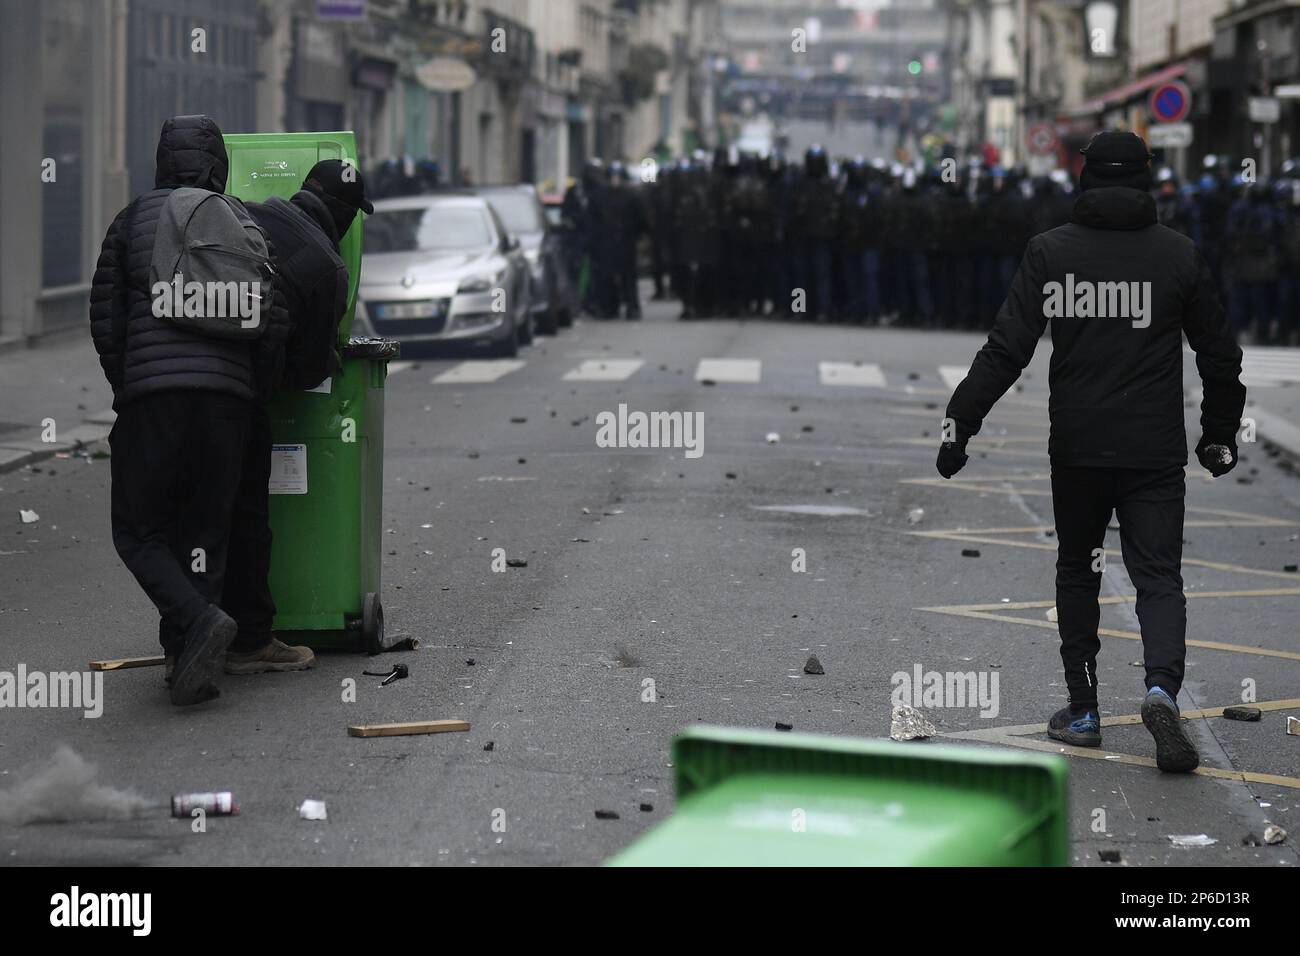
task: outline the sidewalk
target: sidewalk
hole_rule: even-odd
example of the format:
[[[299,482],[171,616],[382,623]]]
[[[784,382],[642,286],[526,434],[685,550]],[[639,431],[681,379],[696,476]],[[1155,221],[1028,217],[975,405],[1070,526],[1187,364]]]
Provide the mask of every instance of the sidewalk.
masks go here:
[[[67,333],[35,347],[0,351],[0,474],[54,455],[71,451],[80,443],[88,445],[107,437],[113,420],[111,389],[105,380],[87,330],[84,335]],[[53,419],[53,441],[42,441],[46,419]]]

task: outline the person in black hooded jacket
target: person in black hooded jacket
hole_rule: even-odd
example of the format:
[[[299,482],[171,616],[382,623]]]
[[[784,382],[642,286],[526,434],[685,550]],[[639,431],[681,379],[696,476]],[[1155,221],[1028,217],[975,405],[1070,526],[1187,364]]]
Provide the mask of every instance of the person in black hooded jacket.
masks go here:
[[[1147,693],[1140,712],[1155,740],[1158,768],[1171,772],[1191,771],[1200,759],[1182,728],[1176,701],[1184,675],[1186,616],[1181,570],[1187,444],[1182,407],[1183,335],[1194,351],[1203,389],[1198,460],[1215,478],[1229,472],[1237,460],[1236,436],[1245,402],[1240,350],[1228,330],[1210,269],[1190,239],[1158,223],[1150,188],[1150,155],[1143,140],[1132,132],[1104,131],[1090,141],[1070,222],[1032,238],[990,336],[948,404],[937,469],[950,479],[967,461],[965,447],[993,406],[1025,369],[1050,318],[1053,347],[1049,373],[1050,461],[1058,550],[1056,582],[1058,622],[1069,703],[1049,721],[1049,737],[1082,746],[1100,746],[1096,669],[1103,544],[1112,511],[1118,515],[1125,567],[1137,590],[1136,609],[1141,624]]]
[[[283,349],[271,362],[279,373],[279,388],[297,390],[316,388],[341,365],[337,350],[338,328],[347,307],[349,275],[338,249],[359,211],[373,213],[359,169],[341,160],[323,160],[313,166],[304,179],[303,188],[287,201],[277,197],[246,207],[275,247],[278,288],[284,292],[291,330]],[[228,566],[221,606],[238,624],[238,633],[226,656],[225,672],[239,674],[304,670],[314,663],[311,648],[287,645],[273,637],[272,626],[276,608],[269,584],[272,538],[269,516],[268,487],[271,469],[271,425],[267,407],[257,402],[252,409],[241,480],[233,511]]]
[[[222,590],[232,506],[239,479],[251,404],[268,395],[274,384],[268,366],[288,327],[281,301],[271,306],[262,337],[254,341],[208,337],[154,316],[149,279],[150,262],[161,211],[171,191],[182,186],[224,192],[229,162],[220,128],[206,116],[178,116],[164,122],[158,146],[155,188],[139,196],[113,219],[103,243],[92,282],[89,308],[92,338],[113,394],[117,418],[110,435],[112,535],[117,552],[160,613],[160,642],[176,662],[171,682],[171,700],[181,706],[215,698],[225,652],[236,633],[236,623],[217,606]]]

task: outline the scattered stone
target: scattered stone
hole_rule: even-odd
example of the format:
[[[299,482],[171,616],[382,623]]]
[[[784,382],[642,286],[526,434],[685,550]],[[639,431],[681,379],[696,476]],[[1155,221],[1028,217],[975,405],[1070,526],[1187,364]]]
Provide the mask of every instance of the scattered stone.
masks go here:
[[[1046,611],[1046,619],[1052,623],[1058,623],[1058,613],[1057,609],[1054,605]]]
[[[327,809],[324,801],[307,799],[303,801],[298,809],[300,817],[305,820],[317,820],[315,821],[327,820]]]
[[[32,510],[24,509],[20,509],[20,519],[23,524],[29,524],[34,523],[40,520],[40,517],[38,513]]]
[[[716,386],[716,381],[711,379],[700,379],[700,384],[704,386]]]
[[[1286,733],[1293,736],[1300,736],[1300,720],[1292,716],[1287,716]]]
[[[967,548],[968,549],[962,549],[961,554],[964,557],[973,557],[977,558],[981,556],[980,550]]]
[[[803,673],[811,675],[824,675],[825,672],[823,666],[816,655],[812,655],[808,659],[803,668]]]
[[[775,729],[778,731],[785,731],[787,732],[793,730],[793,725],[784,723],[777,721],[779,722],[775,722]]]
[[[810,425],[802,425],[801,428],[801,432],[810,433],[814,431],[814,426]]]
[[[480,457],[480,453],[476,451],[472,451],[468,453],[468,458],[473,459],[477,459]]]
[[[1296,564],[1288,564],[1283,567],[1283,571],[1290,573],[1296,573],[1300,567]]]
[[[733,472],[727,472],[724,476],[728,479],[737,479],[737,474]]]
[[[923,520],[925,513],[923,508],[918,507],[908,511],[908,523],[912,525],[918,524]]]
[[[639,810],[646,813],[653,812],[654,809],[653,804],[644,802],[639,804]]]
[[[527,422],[527,418],[522,416],[517,416],[509,418],[511,423],[521,424]]]
[[[1099,860],[1108,863],[1117,863],[1121,862],[1121,852],[1117,849],[1100,849],[1098,853]]]
[[[774,445],[780,442],[780,434],[774,431],[766,434],[766,443]]]
[[[465,660],[466,666],[475,666],[477,662],[475,658],[470,658]]]
[[[528,562],[526,559],[516,558],[507,558],[506,563],[507,567],[521,568],[528,566]]]
[[[1266,827],[1264,834],[1264,843],[1268,845],[1275,845],[1283,843],[1287,837],[1287,831],[1281,827],[1276,825],[1271,824]]]
[[[1187,848],[1198,847],[1207,847],[1215,844],[1219,841],[1203,833],[1192,835],[1166,835],[1174,846]]]
[[[900,704],[894,707],[891,714],[891,721],[890,738],[899,741],[917,739],[927,739],[936,735],[937,731],[933,723],[920,711],[910,705]]]
[[[494,741],[489,741],[484,744],[482,749],[485,751],[490,752],[494,751],[495,747]]]
[[[1231,720],[1240,721],[1259,722],[1262,718],[1262,713],[1259,708],[1246,706],[1237,705],[1233,706],[1225,707],[1223,711],[1223,718]]]
[[[608,820],[617,820],[621,818],[616,811],[598,809],[594,811],[597,819]]]
[[[519,457],[518,459],[517,457],[517,463],[523,465],[521,464],[526,464],[527,460],[527,459],[523,457]]]
[[[1252,847],[1258,847],[1263,845],[1261,838],[1253,832],[1249,832],[1241,841],[1243,846]]]

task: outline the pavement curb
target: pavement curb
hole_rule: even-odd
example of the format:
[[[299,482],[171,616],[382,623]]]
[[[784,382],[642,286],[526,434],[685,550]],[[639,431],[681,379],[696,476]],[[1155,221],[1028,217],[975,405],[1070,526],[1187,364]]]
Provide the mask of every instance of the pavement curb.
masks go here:
[[[43,442],[39,440],[0,441],[0,474],[7,473],[48,458],[101,442],[109,436],[115,415],[111,408],[86,416],[83,424],[66,432],[59,440],[52,442]]]

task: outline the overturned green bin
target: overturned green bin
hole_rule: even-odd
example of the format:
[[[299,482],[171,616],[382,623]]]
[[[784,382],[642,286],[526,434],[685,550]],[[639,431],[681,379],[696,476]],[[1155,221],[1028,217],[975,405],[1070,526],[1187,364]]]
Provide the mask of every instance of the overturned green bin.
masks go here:
[[[388,362],[398,355],[397,344],[388,340],[350,338],[362,253],[362,218],[359,214],[339,246],[349,273],[348,305],[339,329],[340,369],[314,390],[279,392],[269,407],[272,433],[270,520],[274,538],[270,583],[278,611],[273,625],[283,640],[316,648],[359,649],[374,653],[386,649],[381,590],[382,499],[384,438],[384,393]],[[224,137],[230,160],[228,191],[244,201],[263,201],[275,195],[287,199],[299,190],[308,170],[321,159],[339,159],[357,163],[355,139],[351,132],[230,134]]]
[[[1065,761],[1055,755],[737,729],[695,727],[675,737],[672,748],[677,804],[675,813],[608,862],[617,866],[1060,866],[1068,864],[1067,769]]]

